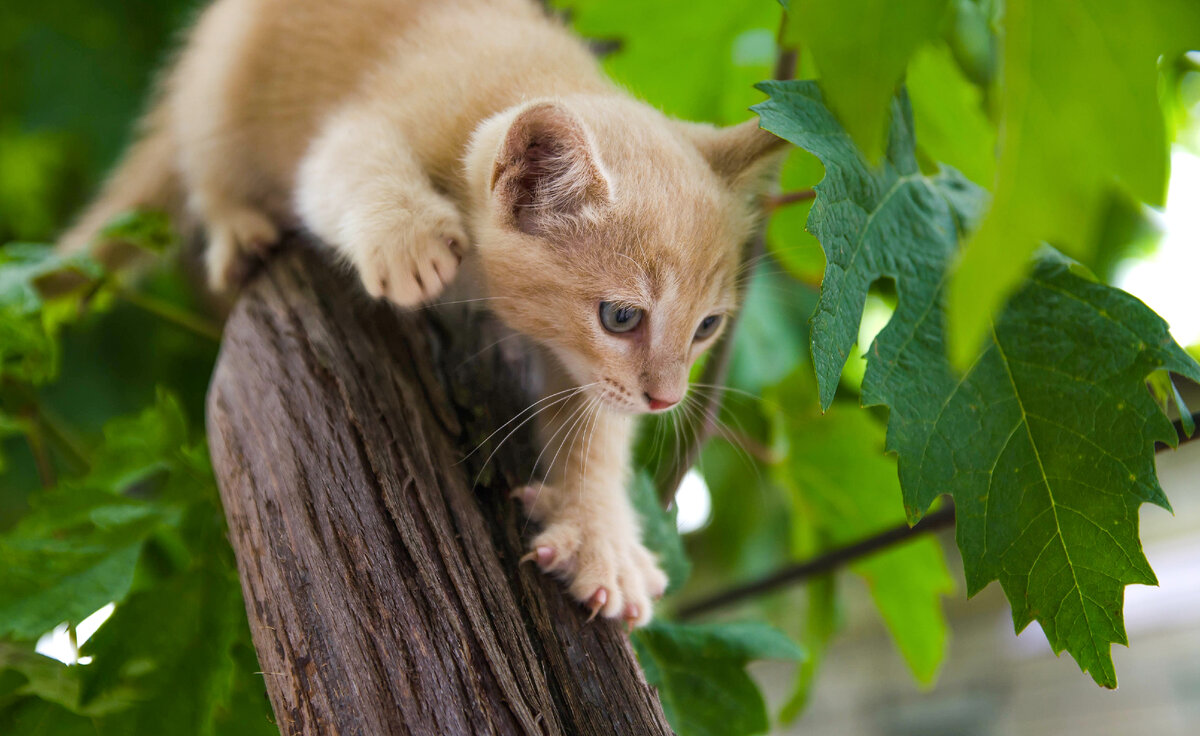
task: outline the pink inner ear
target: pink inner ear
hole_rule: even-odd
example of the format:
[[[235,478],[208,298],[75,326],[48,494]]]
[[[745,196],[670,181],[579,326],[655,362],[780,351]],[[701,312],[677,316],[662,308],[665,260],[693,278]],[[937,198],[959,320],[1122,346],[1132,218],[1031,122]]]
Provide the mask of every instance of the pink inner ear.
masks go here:
[[[595,161],[583,129],[571,114],[555,105],[548,104],[525,110],[511,126],[494,172],[494,183],[497,193],[509,208],[514,225],[523,232],[540,235],[573,226],[588,205],[598,203],[606,197],[607,187]]]

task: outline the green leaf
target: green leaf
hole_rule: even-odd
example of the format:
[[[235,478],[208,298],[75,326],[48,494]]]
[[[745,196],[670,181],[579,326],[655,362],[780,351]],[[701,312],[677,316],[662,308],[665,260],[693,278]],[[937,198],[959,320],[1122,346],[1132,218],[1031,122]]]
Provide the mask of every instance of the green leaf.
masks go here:
[[[916,137],[919,150],[930,160],[949,164],[973,182],[984,187],[992,187],[995,171],[996,129],[984,112],[982,92],[962,75],[948,47],[938,44],[924,47],[915,54],[909,66],[906,87],[911,99]]]
[[[1125,584],[1156,584],[1138,538],[1138,506],[1145,501],[1169,508],[1155,475],[1153,443],[1175,443],[1176,433],[1145,387],[1146,377],[1161,367],[1200,379],[1200,368],[1171,340],[1165,323],[1134,297],[1078,275],[1061,258],[1041,261],[1031,278],[993,325],[989,345],[961,378],[914,350],[895,351],[897,364],[879,366],[873,398],[890,402],[919,383],[937,401],[937,407],[894,404],[892,423],[909,512],[916,517],[940,493],[950,491],[956,499],[959,541],[971,594],[998,578],[1013,604],[1016,630],[1037,619],[1056,653],[1066,648],[1097,682],[1110,688],[1117,685],[1108,644],[1126,642],[1121,611]],[[910,359],[925,367],[920,378],[897,365]]]
[[[757,687],[744,670],[749,661],[760,659],[803,660],[804,653],[797,645],[777,630],[761,623],[742,623],[687,625],[658,620],[632,634],[631,639],[648,683],[658,689],[666,718],[679,736],[742,736],[765,733],[769,726],[765,703]]]
[[[658,498],[653,478],[648,471],[642,470],[635,476],[630,495],[642,521],[644,543],[656,556],[669,581],[666,593],[676,592],[686,581],[691,569],[691,564],[684,549],[676,524],[678,508],[674,507],[669,511],[663,510]]]
[[[162,254],[177,241],[177,236],[169,216],[165,212],[136,210],[120,214],[104,226],[101,232],[102,240],[109,243],[116,242],[131,245],[156,254]]]
[[[1170,61],[1185,50],[1200,48],[1200,4],[1192,0],[1149,0],[1137,4],[1122,0],[1008,0],[1005,4],[1002,79],[998,100],[1001,134],[994,205],[963,254],[949,291],[949,344],[955,365],[963,367],[974,357],[987,334],[989,321],[1028,271],[1028,259],[1044,241],[1091,265],[1098,231],[1112,188],[1120,188],[1140,201],[1159,206],[1164,200],[1168,163],[1167,130],[1158,94],[1160,56]]]
[[[76,623],[111,601],[121,601],[130,591],[144,541],[180,520],[180,501],[194,498],[199,487],[213,495],[206,457],[184,447],[183,418],[176,399],[161,391],[156,404],[134,418],[113,420],[105,427],[105,440],[96,451],[93,470],[82,478],[65,480],[59,487],[33,497],[33,510],[12,529],[0,536],[0,601],[0,635],[26,639],[38,637],[61,622]]]
[[[173,577],[158,585],[130,596],[83,647],[83,653],[95,659],[84,671],[82,696],[84,705],[99,697],[124,700],[128,708],[103,719],[102,734],[216,734],[214,723],[231,698],[234,681],[233,648],[246,624],[240,590],[232,571],[201,567]]]
[[[0,376],[35,384],[52,380],[58,373],[59,356],[58,333],[62,326],[79,318],[90,310],[106,306],[109,301],[105,292],[99,288],[102,270],[98,264],[81,254],[63,256],[47,245],[14,243],[0,248]],[[50,298],[43,295],[46,289],[54,293]]]
[[[811,51],[819,71],[821,87],[831,108],[853,139],[872,161],[877,160],[884,148],[890,103],[912,55],[920,45],[938,36],[948,0],[912,0],[902,3],[885,0],[796,0],[791,5],[792,20],[803,39],[804,47]]]
[[[863,387],[863,404],[886,404],[890,410],[887,448],[898,453],[901,485],[910,522],[918,519],[941,492],[953,494],[958,512],[958,539],[970,594],[998,578],[1012,603],[1017,630],[1038,619],[1055,651],[1066,649],[1102,686],[1116,686],[1109,644],[1126,642],[1120,608],[1125,584],[1155,582],[1137,539],[1137,506],[1146,501],[1167,505],[1154,473],[1153,443],[1177,441],[1175,432],[1145,387],[1148,375],[1161,368],[1200,379],[1200,366],[1172,341],[1164,322],[1132,296],[1084,278],[1062,257],[1047,256],[991,327],[989,343],[963,376],[952,370],[944,351],[944,286],[958,231],[977,209],[980,194],[965,181],[948,176],[926,177],[917,172],[902,99],[894,117],[887,162],[877,170],[868,168],[808,83],[764,85],[773,98],[759,107],[767,128],[818,154],[827,168],[809,224],[827,249],[830,263],[813,332],[815,360],[825,407],[857,325],[868,285],[882,277],[894,279],[899,297],[896,314],[870,347]]]
[[[890,144],[885,158],[877,168],[869,165],[824,105],[821,94],[812,82],[764,82],[757,87],[771,97],[754,107],[766,129],[817,155],[826,168],[826,176],[816,187],[817,195],[807,226],[825,248],[828,265],[812,326],[812,350],[823,410],[832,403],[841,371],[857,338],[867,291],[876,279],[914,274],[923,287],[925,274],[938,274],[957,245],[960,210],[972,204],[972,187],[952,169],[932,178],[922,174],[917,165],[906,97],[893,104]],[[902,292],[919,284],[897,284]]]
[[[819,412],[810,381],[798,376],[783,383],[769,399],[782,409],[776,417],[778,441],[787,446],[786,460],[775,469],[776,480],[791,491],[798,505],[796,515],[807,525],[814,525],[823,548],[848,545],[904,523],[905,519],[895,461],[884,453],[884,429],[865,411],[849,405],[839,405],[823,417]],[[933,538],[921,538],[876,554],[850,567],[866,582],[887,627],[915,678],[924,685],[932,682],[945,654],[948,633],[940,599],[955,590],[939,545]],[[824,549],[805,550],[807,556]]]
[[[751,84],[770,75],[775,55],[775,37],[781,11],[769,2],[731,3],[724,0],[701,0],[645,3],[638,0],[556,0],[554,4],[566,10],[576,31],[587,38],[616,43],[616,49],[604,57],[604,68],[615,80],[670,115],[684,119],[725,124],[736,123],[746,119],[746,110],[756,99]]]

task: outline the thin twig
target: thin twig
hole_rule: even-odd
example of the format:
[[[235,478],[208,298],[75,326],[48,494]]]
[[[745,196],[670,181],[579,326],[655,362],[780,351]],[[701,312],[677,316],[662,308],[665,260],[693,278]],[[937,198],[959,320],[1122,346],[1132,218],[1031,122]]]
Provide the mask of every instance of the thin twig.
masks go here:
[[[844,565],[926,533],[950,527],[955,523],[954,506],[948,506],[928,515],[914,526],[902,524],[854,543],[822,553],[810,559],[783,568],[757,581],[733,587],[683,605],[677,614],[680,619],[690,618],[755,597],[831,572]],[[1190,436],[1186,436],[1181,419],[1173,421],[1180,445],[1200,438],[1200,430]],[[1154,451],[1162,452],[1171,446],[1157,443]],[[1200,425],[1200,411],[1192,414],[1194,424]]]
[[[811,200],[816,197],[816,192],[811,189],[803,190],[784,192],[768,196],[765,201],[765,210],[770,213],[779,208],[787,205]]]
[[[132,289],[119,288],[116,293],[127,302],[195,334],[215,342],[220,342],[221,336],[221,328],[216,324],[167,302]]]
[[[678,613],[680,619],[692,618],[741,601],[768,593],[809,578],[831,572],[846,564],[931,531],[948,528],[954,524],[955,516],[953,507],[949,506],[929,514],[914,526],[902,524],[857,542],[828,551],[808,560],[786,567],[759,580],[725,590],[682,606]]]

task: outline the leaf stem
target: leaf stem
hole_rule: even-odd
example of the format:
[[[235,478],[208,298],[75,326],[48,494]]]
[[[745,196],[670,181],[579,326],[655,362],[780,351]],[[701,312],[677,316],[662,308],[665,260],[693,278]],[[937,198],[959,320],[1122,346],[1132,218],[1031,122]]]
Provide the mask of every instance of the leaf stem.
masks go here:
[[[770,195],[766,198],[765,205],[766,212],[770,213],[779,208],[791,204],[807,201],[814,199],[816,195],[815,191],[811,189],[786,192]]]
[[[122,287],[118,287],[116,294],[132,305],[144,310],[195,334],[218,343],[221,338],[221,329],[217,324],[188,312],[166,301],[132,289]]]

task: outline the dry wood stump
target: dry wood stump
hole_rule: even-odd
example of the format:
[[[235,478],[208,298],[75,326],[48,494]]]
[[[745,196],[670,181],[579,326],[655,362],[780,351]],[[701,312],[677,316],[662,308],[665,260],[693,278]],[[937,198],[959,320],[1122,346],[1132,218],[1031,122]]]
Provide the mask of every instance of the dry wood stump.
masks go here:
[[[529,432],[519,430],[480,471],[495,442],[463,461],[474,446],[524,407],[534,369],[512,340],[489,347],[499,333],[494,321],[478,312],[421,310],[405,313],[368,301],[349,275],[334,267],[310,244],[293,241],[243,293],[227,324],[208,399],[208,434],[256,647],[278,723],[283,734],[670,734],[656,696],[643,680],[623,631],[612,622],[585,622],[585,611],[531,565],[519,565],[525,522],[507,490],[528,481],[533,454]]]

